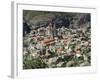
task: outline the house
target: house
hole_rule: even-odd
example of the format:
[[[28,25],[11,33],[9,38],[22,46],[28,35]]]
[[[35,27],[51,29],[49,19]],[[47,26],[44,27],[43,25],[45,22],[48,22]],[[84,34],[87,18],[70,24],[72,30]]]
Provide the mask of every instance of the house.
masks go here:
[[[41,41],[41,42],[43,46],[47,46],[55,43],[55,40],[52,38],[48,38],[50,39],[45,39]]]

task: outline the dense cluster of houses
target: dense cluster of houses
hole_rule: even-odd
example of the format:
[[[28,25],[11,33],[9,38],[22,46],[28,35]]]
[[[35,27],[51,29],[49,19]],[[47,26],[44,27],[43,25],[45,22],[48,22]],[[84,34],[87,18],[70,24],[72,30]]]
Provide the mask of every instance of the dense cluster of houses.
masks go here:
[[[59,67],[63,67],[82,66],[90,66],[91,64],[91,41],[90,34],[91,36],[90,26],[88,27],[82,27],[75,29],[69,28],[65,28],[67,27],[63,26],[60,28],[56,28],[55,24],[49,23],[47,27],[46,28],[44,27],[37,28],[36,30],[32,29],[30,33],[23,37],[23,56],[24,54],[23,60],[24,58],[23,63],[25,65],[23,65],[25,69],[31,68],[48,68]],[[28,67],[27,68],[28,62],[32,64]],[[40,62],[39,64],[38,60],[39,58]],[[87,25],[90,25],[88,22]],[[84,24],[83,26],[85,26]],[[38,64],[40,65],[37,65]],[[33,66],[34,64],[34,67]]]

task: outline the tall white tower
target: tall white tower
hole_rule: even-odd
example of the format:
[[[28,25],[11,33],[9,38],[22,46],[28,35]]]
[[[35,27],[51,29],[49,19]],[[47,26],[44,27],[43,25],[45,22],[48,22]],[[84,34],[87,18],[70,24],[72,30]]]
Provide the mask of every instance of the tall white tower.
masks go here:
[[[51,36],[49,37],[53,37],[53,30],[52,23],[49,23],[49,24],[46,30],[46,35]]]
[[[56,25],[54,23],[53,28],[53,36],[56,36],[57,34],[56,29]]]

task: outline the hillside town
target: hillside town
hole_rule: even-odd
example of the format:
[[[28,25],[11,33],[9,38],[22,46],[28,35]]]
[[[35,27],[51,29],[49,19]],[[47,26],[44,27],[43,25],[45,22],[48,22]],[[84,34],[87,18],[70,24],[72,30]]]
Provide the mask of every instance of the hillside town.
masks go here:
[[[25,21],[23,23],[23,59],[23,69],[31,69],[44,68],[48,68],[73,67],[81,67],[90,66],[91,64],[91,31],[90,18],[90,14],[85,14],[87,13],[80,14],[77,13],[73,16],[68,16],[68,19],[64,19],[66,18],[62,16],[59,16],[62,18],[57,21],[57,20],[59,17],[57,16],[55,20],[50,18],[50,20],[48,20],[46,25],[43,25],[43,23],[39,23],[39,25],[35,25],[31,24],[32,20],[30,20],[30,22],[31,23],[27,24],[29,23]],[[33,18],[33,24],[35,21]],[[30,24],[32,25],[31,26],[29,25]],[[67,17],[66,14],[65,16]],[[70,19],[73,18],[72,20]],[[48,14],[47,12],[46,14]],[[38,20],[37,22],[39,22]],[[45,15],[44,16],[45,18]]]

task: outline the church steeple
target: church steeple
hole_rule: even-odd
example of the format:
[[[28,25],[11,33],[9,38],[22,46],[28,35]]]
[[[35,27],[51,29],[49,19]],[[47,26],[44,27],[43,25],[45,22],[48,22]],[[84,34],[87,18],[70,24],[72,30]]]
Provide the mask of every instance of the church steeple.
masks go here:
[[[53,37],[53,29],[51,21],[48,25],[46,32],[46,33],[49,37]]]
[[[53,36],[56,36],[57,34],[56,30],[56,26],[54,22],[53,27]]]

